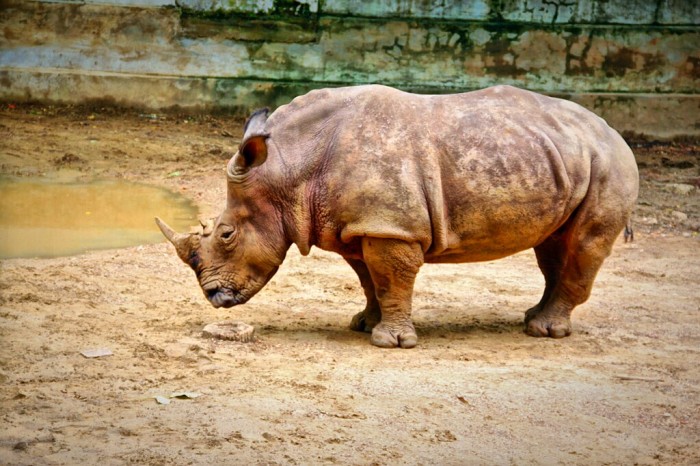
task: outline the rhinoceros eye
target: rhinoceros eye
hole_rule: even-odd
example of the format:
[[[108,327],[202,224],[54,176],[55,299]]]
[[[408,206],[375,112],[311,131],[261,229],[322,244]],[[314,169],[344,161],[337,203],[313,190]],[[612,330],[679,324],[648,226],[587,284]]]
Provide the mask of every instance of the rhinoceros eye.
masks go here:
[[[228,242],[232,241],[235,235],[235,228],[228,226],[226,226],[220,234],[220,239],[224,242]]]

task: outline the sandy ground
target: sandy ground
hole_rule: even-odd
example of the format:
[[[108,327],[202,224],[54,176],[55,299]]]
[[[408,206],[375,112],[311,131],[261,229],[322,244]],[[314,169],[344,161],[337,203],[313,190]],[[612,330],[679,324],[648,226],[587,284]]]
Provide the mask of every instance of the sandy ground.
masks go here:
[[[293,248],[276,277],[248,305],[217,311],[204,300],[192,272],[178,260],[171,245],[164,243],[50,259],[16,259],[0,261],[0,464],[387,464],[688,464],[700,464],[700,211],[698,146],[686,145],[636,145],[642,180],[634,244],[619,243],[600,273],[591,299],[573,313],[574,336],[560,340],[530,338],[522,333],[523,311],[538,301],[544,284],[531,250],[490,263],[424,266],[416,287],[413,312],[420,345],[413,350],[381,350],[370,345],[368,335],[349,331],[350,317],[364,305],[362,292],[352,271],[340,257],[317,250],[304,258]],[[106,109],[19,107],[0,107],[0,174],[18,176],[116,178],[148,182],[186,194],[199,204],[203,218],[218,213],[224,203],[224,166],[241,131],[241,121],[223,117],[152,116]],[[205,324],[234,318],[256,326],[257,341],[247,344],[203,339],[200,332]],[[159,405],[154,398],[186,391],[200,396]],[[109,348],[114,355],[90,360],[79,353],[86,348]]]

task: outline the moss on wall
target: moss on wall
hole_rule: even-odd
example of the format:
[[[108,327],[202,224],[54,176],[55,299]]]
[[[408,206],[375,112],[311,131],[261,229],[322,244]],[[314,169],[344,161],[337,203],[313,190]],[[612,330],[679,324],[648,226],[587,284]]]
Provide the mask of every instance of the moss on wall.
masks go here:
[[[700,73],[700,3],[675,0],[476,0],[469,2],[445,2],[430,0],[371,0],[360,2],[329,0],[176,0],[177,7],[152,7],[157,0],[144,0],[150,7],[138,7],[135,0],[128,7],[99,4],[4,0],[0,24],[4,40],[0,55],[0,71],[4,77],[0,98],[75,101],[101,93],[121,103],[139,103],[153,107],[212,107],[241,109],[266,105],[274,107],[311,88],[378,82],[413,91],[437,93],[464,91],[499,84],[510,84],[538,91],[571,96],[602,95],[625,113],[623,96],[673,96],[680,103],[672,107],[688,112],[687,131],[700,132],[697,103]],[[610,105],[586,98],[588,104],[610,114]],[[138,83],[160,94],[145,94],[128,83]],[[662,111],[645,100],[638,111]],[[78,86],[64,91],[63,85]]]

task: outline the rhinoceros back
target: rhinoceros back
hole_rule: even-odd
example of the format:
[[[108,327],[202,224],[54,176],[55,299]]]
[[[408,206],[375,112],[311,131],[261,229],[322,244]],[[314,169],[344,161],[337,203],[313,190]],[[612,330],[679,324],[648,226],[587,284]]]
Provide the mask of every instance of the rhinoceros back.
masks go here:
[[[634,158],[623,140],[596,115],[573,103],[506,86],[453,95],[417,95],[374,85],[315,91],[278,110],[270,119],[270,130],[289,173],[285,175],[308,194],[308,219],[314,243],[325,249],[340,250],[364,236],[397,238],[421,243],[428,262],[471,261],[496,259],[537,245],[567,221],[587,195],[591,187],[610,174],[629,171]],[[620,193],[621,199],[631,194]]]

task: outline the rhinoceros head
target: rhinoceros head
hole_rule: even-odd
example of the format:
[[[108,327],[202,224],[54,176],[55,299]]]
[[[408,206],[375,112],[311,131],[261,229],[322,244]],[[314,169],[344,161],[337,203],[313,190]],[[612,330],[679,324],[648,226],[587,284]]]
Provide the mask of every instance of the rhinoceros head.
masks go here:
[[[274,275],[283,259],[275,252],[275,248],[268,247],[248,222],[234,222],[228,209],[219,218],[209,220],[196,233],[182,234],[176,232],[160,219],[156,217],[156,222],[164,235],[174,245],[180,259],[192,268],[206,297],[214,307],[229,307],[244,303],[259,291]]]
[[[228,164],[229,198],[228,206],[219,217],[202,224],[197,232],[186,234],[177,233],[160,219],[156,218],[156,222],[164,235],[175,247],[179,258],[193,269],[207,298],[214,307],[229,307],[244,303],[260,290],[273,276],[284,259],[289,243],[285,238],[276,210],[261,195],[245,196],[239,188],[248,177],[250,170],[262,164],[267,156],[266,140],[268,135],[261,131],[267,111],[254,114],[246,125],[245,134],[238,151]]]

